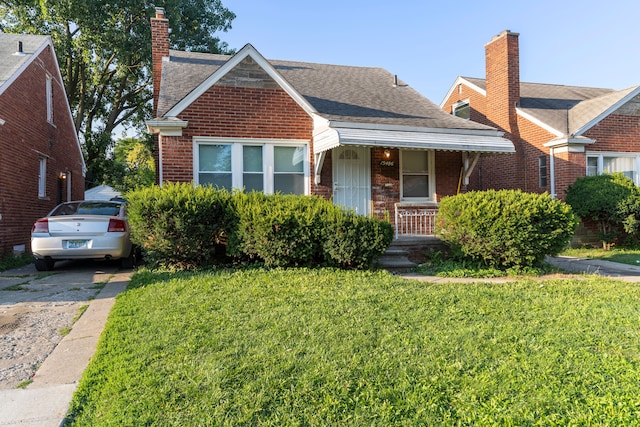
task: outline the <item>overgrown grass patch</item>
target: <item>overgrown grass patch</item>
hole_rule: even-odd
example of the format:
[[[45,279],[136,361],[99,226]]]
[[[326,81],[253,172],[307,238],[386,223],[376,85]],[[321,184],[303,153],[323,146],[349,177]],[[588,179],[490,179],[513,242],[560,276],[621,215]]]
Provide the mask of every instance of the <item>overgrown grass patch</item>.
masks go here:
[[[495,425],[630,425],[640,419],[640,329],[638,323],[639,285],[598,278],[541,281],[527,280],[497,284],[433,284],[399,278],[383,272],[367,272],[301,269],[169,274],[141,270],[135,273],[128,291],[118,297],[95,355],[75,393],[68,425],[121,425],[304,426]]]
[[[0,272],[21,267],[29,264],[33,262],[33,258],[31,254],[24,253],[19,255],[8,254],[0,257]]]

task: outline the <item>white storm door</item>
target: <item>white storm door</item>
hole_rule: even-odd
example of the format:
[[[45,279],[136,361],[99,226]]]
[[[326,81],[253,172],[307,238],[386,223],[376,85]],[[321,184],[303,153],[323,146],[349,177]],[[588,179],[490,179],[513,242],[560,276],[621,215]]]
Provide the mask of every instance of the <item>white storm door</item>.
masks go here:
[[[371,190],[370,148],[366,147],[342,146],[333,149],[332,155],[333,173],[333,198],[334,204],[339,205],[354,210],[357,214],[366,215],[370,214]]]

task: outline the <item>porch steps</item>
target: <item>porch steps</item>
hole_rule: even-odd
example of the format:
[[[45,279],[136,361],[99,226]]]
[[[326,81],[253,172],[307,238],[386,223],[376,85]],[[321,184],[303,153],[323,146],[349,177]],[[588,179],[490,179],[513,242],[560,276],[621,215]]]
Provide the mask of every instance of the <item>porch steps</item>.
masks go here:
[[[390,246],[385,253],[376,260],[375,265],[380,268],[395,272],[401,273],[408,272],[419,263],[424,262],[426,254],[430,252],[446,250],[445,246],[436,236],[402,236],[402,237],[394,239]]]
[[[391,246],[385,252],[385,253],[376,260],[376,265],[380,268],[393,272],[402,273],[410,272],[417,264],[408,259],[409,253],[407,250]]]

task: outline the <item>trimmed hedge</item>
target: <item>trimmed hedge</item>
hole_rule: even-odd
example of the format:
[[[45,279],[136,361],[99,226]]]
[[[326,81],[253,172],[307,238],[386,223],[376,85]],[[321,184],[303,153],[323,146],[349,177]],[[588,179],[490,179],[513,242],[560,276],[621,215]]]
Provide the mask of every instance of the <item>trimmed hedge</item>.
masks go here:
[[[152,265],[177,268],[192,268],[211,264],[215,257],[224,255],[216,253],[231,231],[235,229],[237,219],[233,213],[231,193],[207,187],[197,187],[184,183],[167,183],[161,188],[157,186],[143,188],[126,194],[128,205],[128,218],[131,229],[132,242],[142,248],[145,254],[145,259]]]
[[[248,194],[236,193],[234,197],[238,226],[229,243],[228,253],[236,257],[243,256],[251,260],[261,260],[268,266],[278,267],[315,265],[322,262],[322,242],[325,217],[333,207],[326,200],[311,196],[277,195],[266,195],[262,193],[254,192]]]
[[[319,266],[334,266],[344,268],[366,268],[387,249],[393,239],[393,228],[389,222],[370,217],[358,216],[316,196],[266,195],[259,193],[235,193],[183,183],[143,189],[127,194],[133,242],[144,249],[146,257],[152,264],[175,268],[191,268],[206,267],[228,261],[227,256],[233,261],[261,262],[268,267]]]
[[[525,193],[519,190],[488,190],[468,193],[442,198],[436,218],[436,232],[443,241],[449,244],[453,255],[460,258],[468,258],[487,266],[502,269],[540,266],[546,255],[555,255],[563,249],[571,238],[578,224],[578,219],[573,213],[569,205],[546,194]]]

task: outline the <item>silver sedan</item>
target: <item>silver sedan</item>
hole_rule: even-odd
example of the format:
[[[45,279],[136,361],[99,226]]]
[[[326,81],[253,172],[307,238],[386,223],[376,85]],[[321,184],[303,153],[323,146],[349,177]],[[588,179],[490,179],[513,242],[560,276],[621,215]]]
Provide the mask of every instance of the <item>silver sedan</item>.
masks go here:
[[[130,239],[130,233],[126,215],[126,205],[124,201],[75,201],[60,204],[45,217],[37,220],[33,226],[31,234],[31,250],[34,257],[34,263],[37,270],[46,271],[53,269],[55,262],[60,260],[79,259],[91,259],[120,260],[122,268],[132,268],[134,263],[134,249]]]

